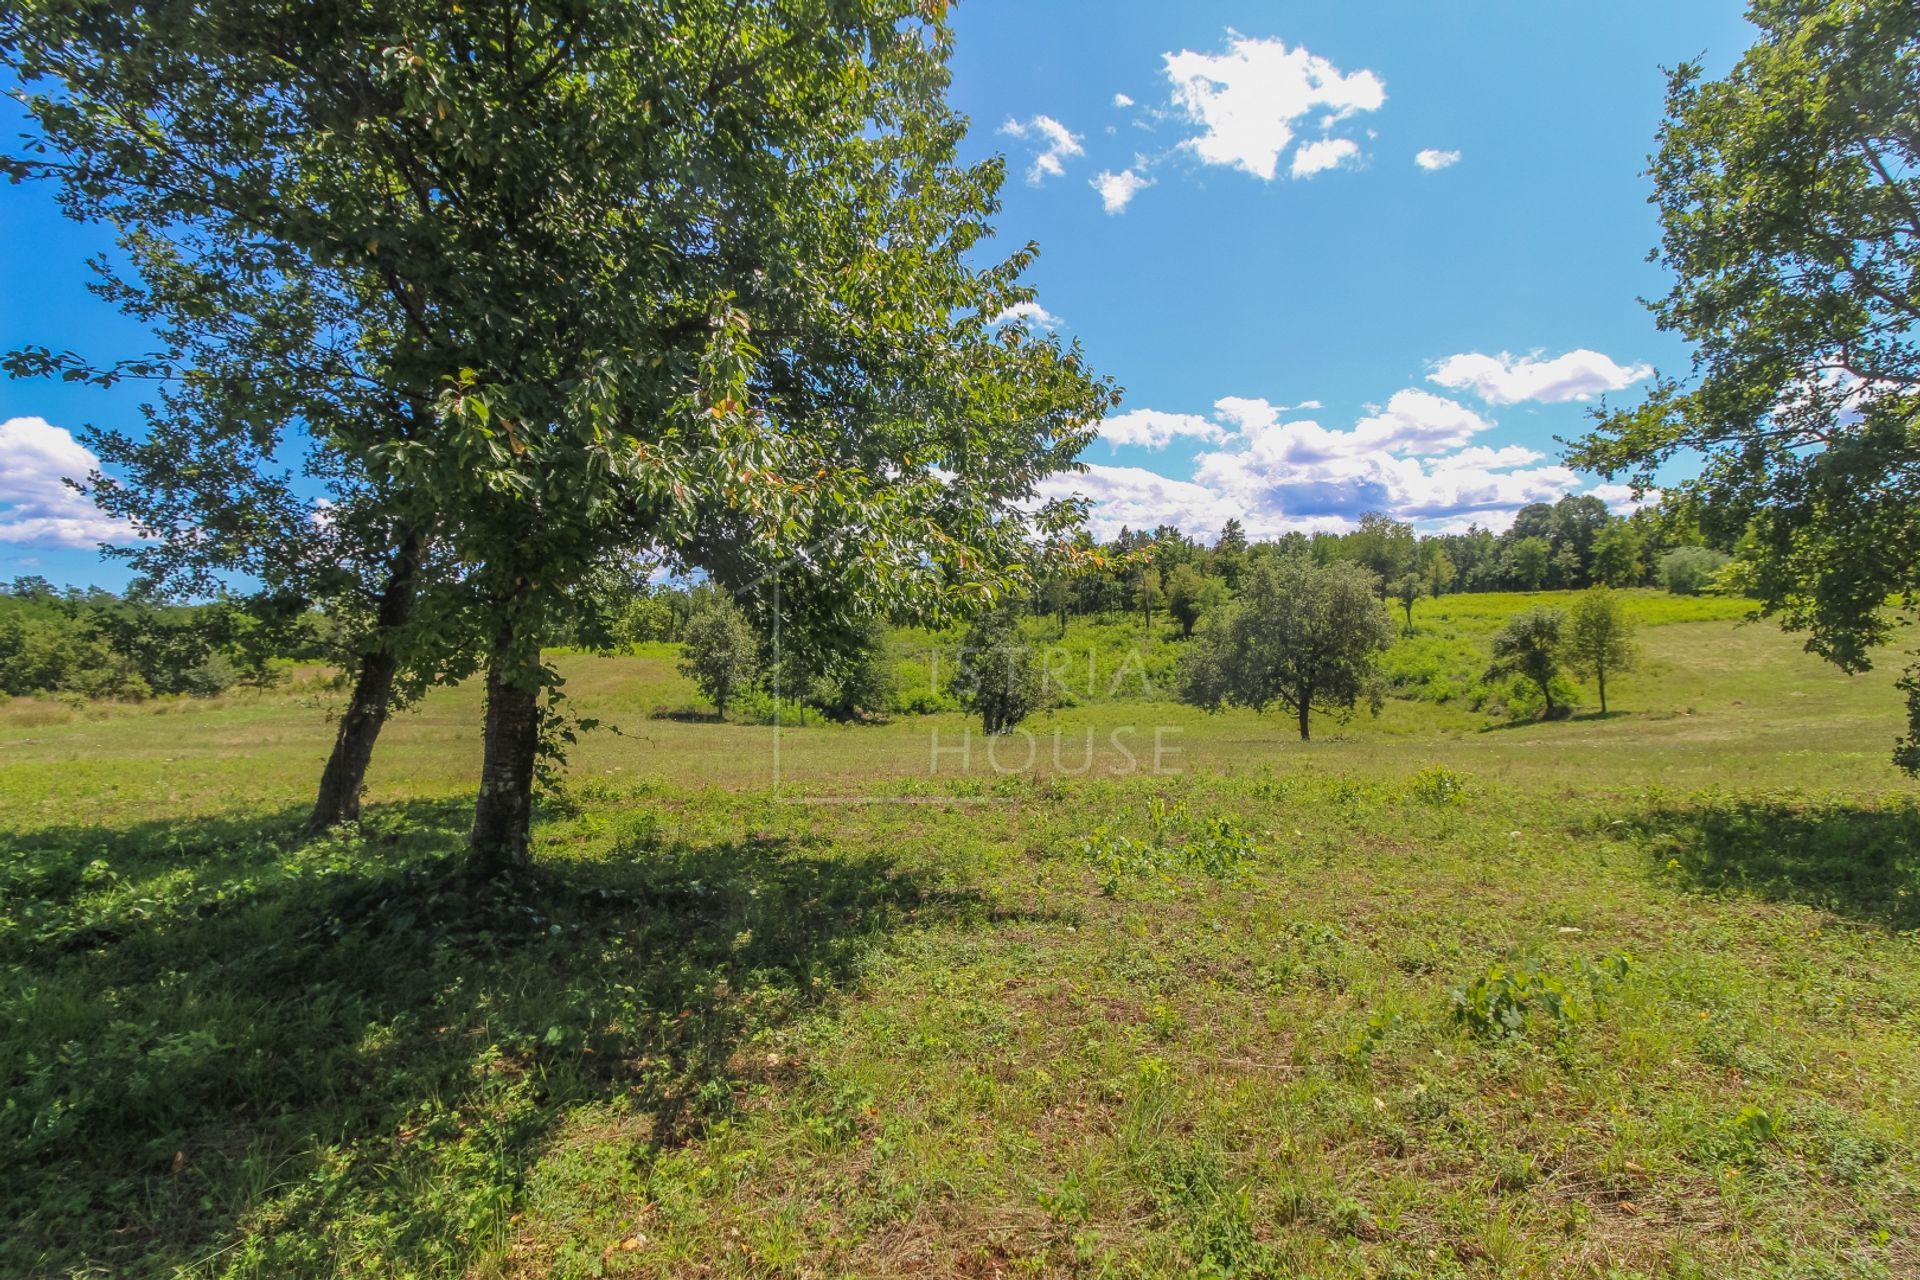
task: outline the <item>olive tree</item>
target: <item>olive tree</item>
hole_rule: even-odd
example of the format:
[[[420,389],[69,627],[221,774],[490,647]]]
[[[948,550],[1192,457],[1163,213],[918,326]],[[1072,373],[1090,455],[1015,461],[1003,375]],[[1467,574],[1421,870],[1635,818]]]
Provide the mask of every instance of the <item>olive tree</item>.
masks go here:
[[[1362,697],[1374,689],[1378,655],[1392,644],[1393,625],[1377,593],[1373,575],[1358,564],[1341,560],[1320,566],[1304,553],[1254,559],[1244,568],[1238,599],[1195,636],[1181,668],[1181,698],[1210,710],[1231,704],[1261,711],[1278,704],[1295,714],[1301,740],[1309,740],[1312,712],[1347,717]]]

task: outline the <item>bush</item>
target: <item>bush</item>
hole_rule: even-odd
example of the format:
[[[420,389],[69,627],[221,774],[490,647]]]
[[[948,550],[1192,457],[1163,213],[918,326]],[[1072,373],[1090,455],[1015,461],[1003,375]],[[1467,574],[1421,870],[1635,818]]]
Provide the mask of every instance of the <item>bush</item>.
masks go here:
[[[1729,563],[1730,557],[1720,552],[1703,547],[1680,547],[1667,552],[1658,561],[1660,579],[1670,593],[1678,595],[1698,595],[1710,588],[1719,572]]]

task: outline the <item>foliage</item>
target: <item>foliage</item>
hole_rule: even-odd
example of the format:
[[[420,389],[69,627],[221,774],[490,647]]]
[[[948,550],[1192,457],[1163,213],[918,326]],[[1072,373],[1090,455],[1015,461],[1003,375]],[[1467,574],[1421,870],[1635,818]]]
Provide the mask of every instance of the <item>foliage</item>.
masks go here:
[[[1569,613],[1565,636],[1565,655],[1570,666],[1578,673],[1596,679],[1601,713],[1607,712],[1607,681],[1609,676],[1632,669],[1639,658],[1632,625],[1621,602],[1606,587],[1596,587],[1585,592],[1577,599]]]
[[[1562,983],[1529,964],[1507,965],[1495,964],[1465,984],[1452,989],[1450,1000],[1454,1020],[1476,1035],[1492,1038],[1525,1036],[1531,1013],[1541,1012],[1558,1027],[1569,1023],[1574,1016]]]
[[[15,583],[11,592],[0,592],[0,694],[70,694],[85,698],[142,698],[154,695],[212,696],[245,679],[257,684],[272,679],[266,653],[250,641],[259,627],[249,615],[225,602],[196,606],[160,606],[99,591],[56,593],[42,581],[30,579]],[[289,629],[275,632],[283,646],[296,642]]]
[[[1345,717],[1371,689],[1379,654],[1392,644],[1393,627],[1374,593],[1374,580],[1368,571],[1348,562],[1319,565],[1303,554],[1258,560],[1244,575],[1239,599],[1197,638],[1181,669],[1181,697],[1208,710],[1231,704],[1261,710],[1276,704],[1294,711],[1302,740],[1309,738],[1309,715],[1315,710]]]
[[[1697,61],[1673,69],[1652,177],[1663,232],[1660,259],[1674,275],[1672,289],[1651,304],[1657,322],[1694,346],[1692,376],[1661,381],[1643,403],[1606,413],[1569,461],[1646,487],[1669,458],[1701,456],[1697,475],[1666,486],[1665,504],[1723,548],[1750,533],[1751,584],[1764,612],[1809,635],[1809,648],[1850,671],[1865,670],[1892,633],[1885,604],[1920,587],[1920,364],[1920,69],[1920,11],[1905,0],[1755,0],[1749,12],[1759,38],[1726,76],[1710,81]],[[1901,760],[1920,769],[1920,680],[1906,682],[1912,731],[1899,749]]]
[[[1045,696],[1041,667],[1035,660],[1032,647],[1020,632],[1017,618],[1011,609],[1003,606],[983,613],[969,630],[954,663],[948,690],[964,709],[981,717],[984,732],[991,736],[1008,733],[1043,704]]]
[[[1561,610],[1539,607],[1514,616],[1492,637],[1490,675],[1512,675],[1522,677],[1538,689],[1544,705],[1543,712],[1549,719],[1566,709],[1554,703],[1554,682],[1563,659],[1567,613]]]
[[[1685,546],[1672,549],[1658,559],[1657,568],[1660,581],[1670,593],[1678,595],[1698,595],[1711,587],[1718,572],[1730,562],[1727,555],[1705,547]]]
[[[711,593],[688,621],[679,668],[682,674],[693,680],[723,718],[734,699],[754,686],[760,674],[760,640],[740,609],[723,593]]]

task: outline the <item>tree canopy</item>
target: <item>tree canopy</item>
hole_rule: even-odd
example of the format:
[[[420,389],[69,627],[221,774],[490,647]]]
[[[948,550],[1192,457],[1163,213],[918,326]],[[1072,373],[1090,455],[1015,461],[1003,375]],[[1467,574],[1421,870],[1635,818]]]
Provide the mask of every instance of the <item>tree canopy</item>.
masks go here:
[[[1675,275],[1671,290],[1651,305],[1658,323],[1694,345],[1691,376],[1663,380],[1643,403],[1606,413],[1570,456],[1571,463],[1651,487],[1669,459],[1698,453],[1705,460],[1694,478],[1665,484],[1667,505],[1721,546],[1746,536],[1752,586],[1764,611],[1809,634],[1809,647],[1850,671],[1864,670],[1893,633],[1886,601],[1920,589],[1920,290],[1920,10],[1907,0],[1754,0],[1748,14],[1761,36],[1726,77],[1710,81],[1696,62],[1673,69],[1652,175],[1663,235],[1659,258]],[[1920,666],[1903,679],[1912,722],[1897,757],[1908,770],[1920,769]]]
[[[1277,704],[1294,712],[1302,740],[1309,739],[1312,712],[1346,716],[1370,689],[1377,656],[1392,644],[1393,627],[1370,572],[1348,561],[1319,565],[1303,554],[1254,560],[1243,575],[1239,598],[1196,635],[1182,667],[1182,697],[1209,710],[1228,704],[1262,710]]]
[[[947,105],[945,8],[904,0],[740,0],[507,7],[396,2],[348,9],[231,0],[195,6],[80,8],[48,0],[8,7],[0,49],[25,84],[41,139],[7,164],[11,175],[55,178],[73,210],[165,245],[184,264],[237,261],[391,320],[334,378],[366,380],[393,415],[301,414],[306,430],[348,469],[429,503],[471,609],[462,620],[489,674],[486,749],[473,844],[487,859],[525,860],[531,783],[554,682],[539,645],[582,604],[578,589],[607,557],[648,545],[736,585],[776,567],[816,589],[784,592],[785,607],[853,628],[878,611],[941,619],[1005,588],[1020,570],[1034,529],[1059,523],[1059,507],[1031,508],[1037,480],[1070,464],[1115,396],[1070,347],[992,319],[1033,293],[1019,282],[1033,247],[981,267],[971,262],[996,207],[1002,162],[957,163],[964,124]]]

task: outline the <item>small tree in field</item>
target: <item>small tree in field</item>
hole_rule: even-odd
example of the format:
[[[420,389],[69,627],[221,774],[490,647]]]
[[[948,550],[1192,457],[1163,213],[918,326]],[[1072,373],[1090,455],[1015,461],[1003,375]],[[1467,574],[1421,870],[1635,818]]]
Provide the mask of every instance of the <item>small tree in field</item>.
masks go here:
[[[965,710],[981,715],[984,731],[990,735],[1006,734],[1041,705],[1044,692],[1042,674],[1031,649],[1020,634],[1013,610],[1001,607],[982,614],[967,633],[948,689]]]
[[[1257,560],[1243,574],[1240,599],[1197,636],[1187,654],[1181,677],[1182,699],[1211,710],[1226,703],[1261,710],[1278,703],[1295,713],[1302,741],[1309,740],[1312,711],[1347,716],[1371,685],[1378,653],[1391,646],[1393,629],[1388,613],[1377,598],[1373,575],[1357,564],[1343,560],[1319,566],[1304,554]]]
[[[1573,607],[1568,621],[1566,655],[1573,668],[1583,675],[1591,675],[1596,681],[1602,716],[1607,713],[1607,680],[1609,675],[1631,669],[1637,659],[1637,649],[1633,642],[1633,626],[1620,602],[1605,587],[1592,589],[1583,594]]]
[[[1149,566],[1140,571],[1135,581],[1133,596],[1135,605],[1141,610],[1143,617],[1143,627],[1151,629],[1153,612],[1164,603],[1166,598],[1160,571],[1156,568]]]
[[[1556,710],[1551,687],[1552,680],[1558,675],[1563,655],[1566,614],[1561,610],[1537,608],[1514,616],[1493,638],[1491,676],[1519,675],[1534,683],[1543,697],[1546,717],[1552,718]]]
[[[1395,598],[1402,608],[1405,616],[1405,634],[1410,637],[1414,634],[1413,621],[1413,608],[1415,603],[1426,594],[1426,587],[1420,577],[1410,572],[1393,584],[1392,590]]]
[[[1184,564],[1175,568],[1167,581],[1167,610],[1180,627],[1182,638],[1190,638],[1196,625],[1203,616],[1223,603],[1226,597],[1225,583],[1219,578],[1204,575],[1190,565]]]
[[[735,697],[752,687],[759,673],[759,642],[748,620],[730,598],[717,594],[694,613],[688,622],[679,669],[681,674],[693,680],[723,718]]]

